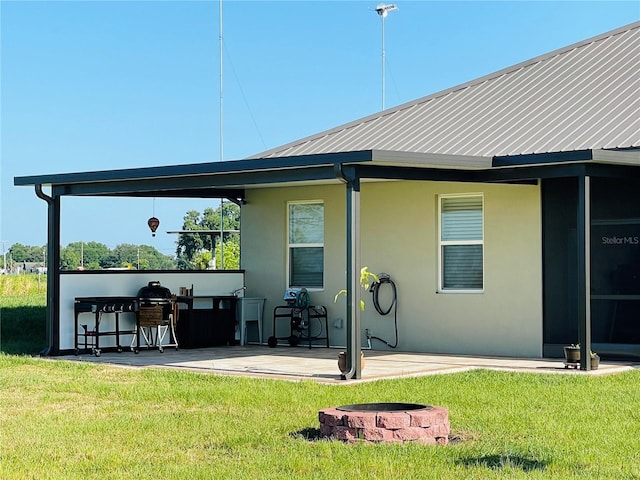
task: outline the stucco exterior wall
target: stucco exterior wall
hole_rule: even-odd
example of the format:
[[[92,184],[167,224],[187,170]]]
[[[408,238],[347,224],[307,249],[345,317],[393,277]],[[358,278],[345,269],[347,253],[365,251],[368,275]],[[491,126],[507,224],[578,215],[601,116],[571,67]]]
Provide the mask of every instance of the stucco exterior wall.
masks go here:
[[[398,351],[540,357],[542,353],[542,271],[540,188],[532,185],[497,185],[404,181],[363,183],[361,190],[361,263],[375,273],[387,272],[398,287]],[[281,304],[286,284],[286,201],[307,200],[323,200],[325,205],[325,288],[311,293],[312,303],[326,305],[329,311],[329,334],[332,346],[345,346],[346,328],[334,328],[334,322],[347,316],[344,297],[334,303],[334,294],[345,286],[346,188],[342,185],[256,189],[247,192],[248,204],[242,207],[242,253],[241,266],[245,271],[248,296],[266,297],[263,334],[265,339],[273,333],[272,311],[274,306]],[[484,198],[484,219],[485,287],[483,293],[438,293],[438,195],[455,194],[482,194]],[[391,343],[395,341],[393,312],[383,318],[373,308],[370,293],[362,296],[367,304],[362,316],[362,327]],[[390,289],[381,289],[381,298],[384,308]],[[288,326],[279,324],[278,336],[287,334]],[[388,349],[383,343],[373,340],[373,349]]]

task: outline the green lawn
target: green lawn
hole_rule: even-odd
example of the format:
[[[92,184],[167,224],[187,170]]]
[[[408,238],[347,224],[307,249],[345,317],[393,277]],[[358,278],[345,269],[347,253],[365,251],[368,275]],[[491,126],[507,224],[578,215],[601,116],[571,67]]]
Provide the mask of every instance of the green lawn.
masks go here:
[[[608,376],[509,373],[479,370],[463,373],[338,386],[251,379],[171,371],[126,369],[102,365],[16,355],[37,353],[47,344],[44,333],[45,297],[37,279],[0,277],[1,336],[0,371],[0,479],[187,479],[563,479],[640,479],[640,370]],[[425,403],[449,408],[452,433],[450,446],[344,444],[318,438],[318,411],[327,407],[368,402]]]
[[[22,274],[20,275],[0,275],[0,352],[14,354],[37,354],[47,347],[46,333],[46,287],[47,279],[46,275]]]
[[[562,479],[581,478],[618,479],[640,479],[640,370],[597,378],[578,375],[528,374],[478,370],[466,373],[336,386],[155,370],[133,370],[96,364],[0,355],[0,478],[75,479],[290,479],[455,479]],[[449,407],[453,441],[447,446],[345,444],[317,438],[319,409],[346,404],[385,401],[423,403]]]

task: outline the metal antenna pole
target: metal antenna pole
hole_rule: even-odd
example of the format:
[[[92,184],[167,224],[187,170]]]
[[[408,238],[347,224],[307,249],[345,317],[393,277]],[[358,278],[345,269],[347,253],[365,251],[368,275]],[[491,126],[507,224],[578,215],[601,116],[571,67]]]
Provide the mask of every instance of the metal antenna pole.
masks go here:
[[[392,4],[387,5],[383,4],[379,4],[375,10],[377,14],[381,17],[382,33],[382,51],[381,55],[382,69],[382,110],[386,109],[385,108],[385,89],[386,91],[385,83],[386,85],[385,76],[385,58],[386,54],[385,49],[385,19],[389,11],[397,10],[398,8],[396,5]]]
[[[381,15],[382,29],[382,53],[381,57],[382,65],[382,110],[386,109],[385,108],[385,89],[386,91],[385,82],[385,26],[385,22],[386,14]]]
[[[219,30],[220,34],[219,37],[220,59],[220,120],[220,161],[223,161],[224,157],[223,128],[223,0],[219,0]],[[220,200],[220,244],[221,257],[220,268],[224,270],[224,248],[223,203],[224,201],[222,197]],[[212,247],[212,253],[214,262],[215,264],[215,251]]]
[[[221,162],[224,158],[223,127],[223,0],[219,0],[219,56],[220,54],[219,63],[220,74],[219,85],[219,99],[220,103],[219,108],[219,158]]]

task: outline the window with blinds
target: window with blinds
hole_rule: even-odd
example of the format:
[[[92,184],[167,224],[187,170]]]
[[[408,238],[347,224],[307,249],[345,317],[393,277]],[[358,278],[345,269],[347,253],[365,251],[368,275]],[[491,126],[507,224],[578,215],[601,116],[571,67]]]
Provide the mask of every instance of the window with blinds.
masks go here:
[[[323,288],[324,261],[324,206],[322,202],[293,202],[288,204],[288,287]]]
[[[440,198],[440,291],[477,291],[483,289],[483,198],[480,194],[471,196],[444,196]]]

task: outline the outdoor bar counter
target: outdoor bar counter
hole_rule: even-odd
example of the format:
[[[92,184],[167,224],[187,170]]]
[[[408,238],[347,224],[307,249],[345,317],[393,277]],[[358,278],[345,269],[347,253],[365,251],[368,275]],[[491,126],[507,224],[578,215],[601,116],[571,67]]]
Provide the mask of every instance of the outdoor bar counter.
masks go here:
[[[236,339],[236,291],[241,297],[244,292],[244,270],[170,271],[105,270],[101,271],[64,271],[60,273],[60,335],[59,344],[61,353],[76,353],[78,327],[77,314],[82,313],[94,314],[81,324],[94,324],[95,312],[85,301],[78,303],[76,299],[95,298],[107,302],[109,298],[136,298],[139,289],[152,281],[157,281],[176,295],[179,308],[177,335],[180,348],[234,344]],[[123,345],[129,346],[136,328],[136,315],[132,308],[118,314],[117,323],[114,312],[101,312],[101,329],[112,334],[100,339],[100,348],[121,350]],[[182,287],[190,288],[193,284],[193,295],[177,295]]]

